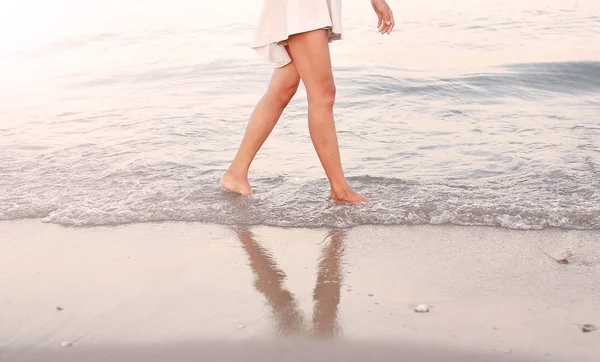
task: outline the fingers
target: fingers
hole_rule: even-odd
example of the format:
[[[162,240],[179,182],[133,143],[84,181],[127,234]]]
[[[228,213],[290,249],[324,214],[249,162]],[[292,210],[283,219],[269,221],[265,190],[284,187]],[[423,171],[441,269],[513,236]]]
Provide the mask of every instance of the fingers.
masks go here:
[[[389,20],[391,24],[390,24],[388,32],[389,35],[391,33],[395,25],[395,20],[393,14],[391,10],[389,10],[388,13]]]
[[[392,24],[391,20],[386,16],[384,19],[382,19],[383,26],[380,27],[379,30],[381,34],[388,34],[391,32]]]
[[[385,0],[372,0],[372,4],[378,18],[378,23],[377,28],[381,34],[390,34],[395,26],[395,22],[392,11]]]
[[[379,15],[378,18],[378,29],[381,34],[390,34],[392,31],[395,25],[395,21],[391,9],[387,9],[389,10],[384,14]]]
[[[378,30],[381,34],[384,34],[384,29],[388,28],[384,18],[383,17],[379,17]]]

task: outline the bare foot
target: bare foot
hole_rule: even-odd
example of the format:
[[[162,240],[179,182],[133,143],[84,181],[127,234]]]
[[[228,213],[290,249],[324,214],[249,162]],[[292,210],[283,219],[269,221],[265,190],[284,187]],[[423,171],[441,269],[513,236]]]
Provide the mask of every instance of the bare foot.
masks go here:
[[[252,190],[250,185],[246,177],[241,177],[233,175],[228,171],[220,178],[220,182],[223,187],[232,192],[240,194],[244,196],[248,196],[252,194]]]
[[[364,197],[360,194],[356,192],[351,189],[350,189],[343,192],[337,192],[332,191],[330,198],[337,201],[344,202],[353,203],[366,202],[370,202],[369,200]]]

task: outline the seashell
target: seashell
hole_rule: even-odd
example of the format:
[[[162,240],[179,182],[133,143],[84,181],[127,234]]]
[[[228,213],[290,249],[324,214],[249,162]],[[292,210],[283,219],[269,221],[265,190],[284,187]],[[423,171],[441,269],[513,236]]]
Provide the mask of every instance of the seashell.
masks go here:
[[[430,308],[427,304],[419,304],[421,305],[417,305],[414,309],[415,312],[420,313],[425,313],[429,312]]]
[[[586,324],[582,325],[582,331],[585,332],[589,332],[596,331],[597,329],[597,327],[595,325],[591,324]]]

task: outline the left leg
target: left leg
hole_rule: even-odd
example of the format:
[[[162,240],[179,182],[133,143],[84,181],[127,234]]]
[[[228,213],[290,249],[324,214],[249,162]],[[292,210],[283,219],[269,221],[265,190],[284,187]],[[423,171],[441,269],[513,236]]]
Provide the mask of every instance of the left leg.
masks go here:
[[[255,277],[255,286],[256,290],[263,294],[272,309],[278,331],[283,334],[291,334],[301,332],[303,321],[302,313],[293,294],[287,290],[284,284],[286,276],[266,250],[254,239],[250,230],[244,230],[238,231],[238,235],[244,249],[249,257],[250,265]]]
[[[221,184],[228,190],[244,195],[250,195],[252,190],[248,181],[248,173],[250,165],[259,150],[266,140],[278,121],[285,108],[295,94],[299,85],[300,77],[293,61],[284,67],[275,69],[267,91],[260,101],[257,105],[251,117],[240,146],[234,159],[226,172],[221,178]]]

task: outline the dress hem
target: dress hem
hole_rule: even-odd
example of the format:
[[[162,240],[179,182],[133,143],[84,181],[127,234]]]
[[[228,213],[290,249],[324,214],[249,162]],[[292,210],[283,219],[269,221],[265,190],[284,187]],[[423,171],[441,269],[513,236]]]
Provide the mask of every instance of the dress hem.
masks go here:
[[[324,26],[319,26],[301,31],[293,31],[288,33],[285,39],[270,41],[265,43],[261,42],[250,47],[257,52],[265,59],[274,64],[275,68],[280,68],[292,62],[285,48],[287,40],[293,35],[300,34],[321,29],[325,29],[329,31],[328,39],[329,43],[343,39],[343,34],[340,32],[334,32],[332,25],[326,25]],[[285,53],[284,60],[279,62],[273,59],[273,52],[284,54],[280,52],[282,51]]]

